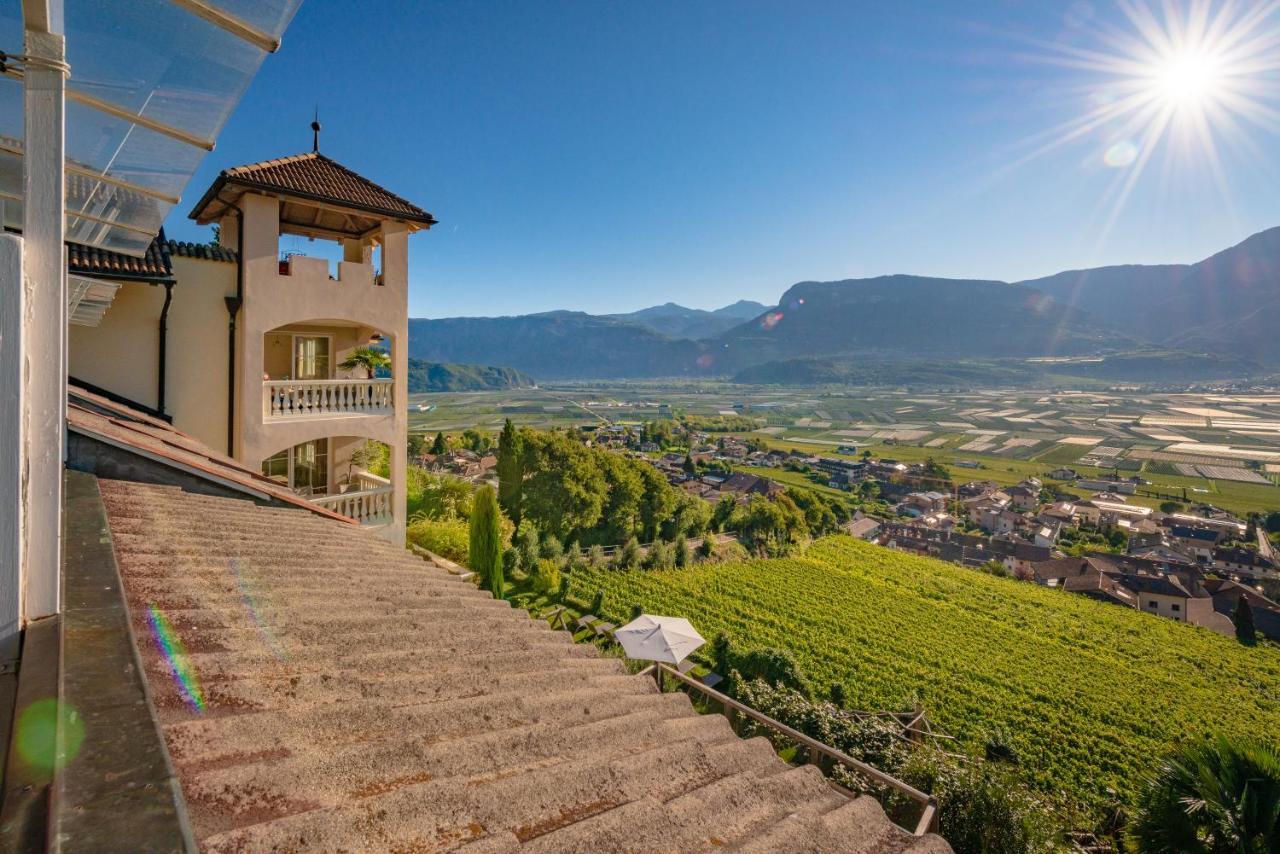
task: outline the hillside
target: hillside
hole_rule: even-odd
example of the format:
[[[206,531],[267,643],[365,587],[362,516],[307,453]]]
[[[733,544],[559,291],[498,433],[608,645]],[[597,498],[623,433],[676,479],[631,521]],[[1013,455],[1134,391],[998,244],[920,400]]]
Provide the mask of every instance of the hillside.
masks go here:
[[[1130,798],[1139,779],[1177,742],[1212,730],[1238,735],[1280,731],[1280,651],[1267,647],[1250,648],[1208,631],[1077,596],[839,537],[818,540],[803,557],[707,565],[666,572],[579,569],[573,573],[572,594],[586,600],[603,589],[606,615],[623,619],[637,602],[648,612],[688,617],[707,639],[724,629],[739,646],[790,648],[820,690],[841,680],[854,708],[907,708],[917,700],[971,752],[981,753],[987,733],[1006,728],[1026,779],[1046,791],[1071,795],[1097,810],[1105,809],[1110,788]]]
[[[668,337],[697,340],[714,337],[734,327],[763,313],[767,307],[757,302],[746,300],[741,300],[733,304],[711,311],[684,307],[672,302],[624,314],[606,315],[611,319],[643,326]]]
[[[407,384],[409,393],[491,390],[534,387],[536,383],[530,376],[511,368],[432,362],[414,358],[409,358]]]
[[[409,319],[410,353],[412,357],[434,361],[509,365],[544,379],[679,376],[698,372],[697,360],[702,348],[694,342],[670,339],[644,327],[579,312],[558,311],[540,314],[491,318]]]
[[[778,378],[751,381],[784,381],[789,374],[831,378],[802,381],[839,381],[856,360],[902,361],[984,360],[1083,355],[1113,357],[1106,365],[1079,376],[1140,382],[1196,381],[1254,376],[1280,363],[1280,229],[1275,227],[1199,263],[1189,265],[1119,266],[1073,271],[1020,283],[897,275],[826,282],[805,281],[787,288],[774,311],[747,300],[709,312],[669,303],[625,314],[598,316],[566,311],[511,317],[410,320],[410,355],[434,361],[500,363],[549,379],[729,376],[764,365],[748,375]],[[932,380],[909,376],[904,382],[932,384]],[[820,361],[789,365],[795,359]]]
[[[796,283],[781,296],[778,311],[758,323],[746,323],[720,337],[715,343],[737,356],[736,361],[762,362],[771,359],[869,352],[927,356],[952,355],[996,357],[1058,355],[1094,352],[1131,344],[1120,334],[1104,331],[1081,312],[1074,311],[1031,288],[994,281],[942,279],[900,275],[867,279]]]
[[[1198,263],[1187,265],[1127,265],[1065,272],[1021,284],[1037,289],[1062,302],[1095,315],[1103,321],[1130,329],[1135,335],[1159,343],[1192,346],[1206,346],[1260,362],[1274,364],[1280,361],[1280,339],[1274,323],[1280,319],[1280,226],[1259,233]]]

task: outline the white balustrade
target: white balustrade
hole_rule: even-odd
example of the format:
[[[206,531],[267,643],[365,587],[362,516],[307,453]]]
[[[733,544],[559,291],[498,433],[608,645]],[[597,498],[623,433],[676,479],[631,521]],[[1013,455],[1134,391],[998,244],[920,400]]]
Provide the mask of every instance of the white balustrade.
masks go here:
[[[393,394],[394,380],[390,378],[373,379],[291,380],[264,380],[264,418],[285,418],[355,414],[390,414],[393,410]]]
[[[313,503],[340,514],[355,519],[363,525],[373,525],[384,524],[392,521],[392,487],[388,485],[370,489],[362,489],[339,494],[315,497],[310,499]]]

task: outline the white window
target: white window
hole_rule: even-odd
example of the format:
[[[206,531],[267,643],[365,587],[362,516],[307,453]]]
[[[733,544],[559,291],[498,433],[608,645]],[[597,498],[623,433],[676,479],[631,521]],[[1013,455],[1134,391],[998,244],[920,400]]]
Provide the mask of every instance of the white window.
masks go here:
[[[328,490],[328,461],[329,439],[321,439],[303,443],[282,451],[266,459],[263,463],[262,469],[265,476],[303,495],[325,495]]]
[[[322,380],[331,378],[330,351],[330,340],[328,336],[311,336],[295,335],[293,339],[293,378],[297,380]]]

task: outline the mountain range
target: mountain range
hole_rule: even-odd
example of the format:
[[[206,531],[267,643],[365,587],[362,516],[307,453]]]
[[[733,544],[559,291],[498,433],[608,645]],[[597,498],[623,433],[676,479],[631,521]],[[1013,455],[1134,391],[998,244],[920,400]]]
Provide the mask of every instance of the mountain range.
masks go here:
[[[899,275],[828,282],[800,282],[786,289],[774,308],[746,300],[711,312],[668,303],[628,314],[598,315],[567,311],[493,318],[410,319],[410,356],[436,361],[508,365],[544,379],[736,376],[745,381],[828,381],[847,374],[850,364],[944,364],[952,360],[1011,360],[1016,364],[1037,357],[1107,357],[1083,372],[1111,379],[1236,378],[1280,365],[1280,228],[1272,228],[1198,263],[1181,265],[1125,265],[1070,271],[1021,283]]]

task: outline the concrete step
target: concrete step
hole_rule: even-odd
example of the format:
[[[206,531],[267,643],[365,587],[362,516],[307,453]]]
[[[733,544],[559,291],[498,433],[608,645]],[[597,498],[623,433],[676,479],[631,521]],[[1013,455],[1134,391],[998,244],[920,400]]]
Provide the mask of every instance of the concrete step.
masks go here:
[[[606,768],[614,775],[631,771],[625,763],[635,757],[656,754],[671,768],[675,757],[700,755],[704,748],[694,736],[674,740],[661,715],[662,708],[656,706],[585,724],[567,726],[542,724],[442,741],[424,738],[399,756],[381,755],[386,764],[371,765],[367,757],[348,750],[329,755],[290,756],[271,770],[270,779],[277,783],[263,788],[318,807],[338,807],[353,799],[378,798],[410,787],[425,797],[428,782],[432,791],[463,791],[489,785],[510,785],[507,781],[521,774],[549,774],[548,781],[539,786],[545,795],[562,785],[558,777],[600,776]],[[237,792],[257,789],[261,774],[252,766],[242,769],[216,769],[199,776],[185,791],[192,814],[202,831],[222,832],[262,821],[264,816],[251,810],[239,816],[219,807],[234,799]],[[293,785],[279,786],[282,769],[293,775]],[[644,739],[626,738],[629,726],[631,733],[643,732]],[[529,750],[532,739],[538,739],[535,750]],[[375,755],[380,745],[367,745]],[[610,760],[619,755],[622,765]],[[438,800],[449,795],[430,795]]]
[[[189,720],[164,726],[164,735],[174,762],[196,774],[203,768],[227,766],[256,760],[257,756],[290,756],[295,745],[306,743],[308,749],[330,750],[373,741],[397,733],[429,733],[438,739],[457,738],[478,733],[548,721],[560,722],[563,726],[617,716],[628,710],[657,707],[680,708],[665,695],[647,692],[642,680],[626,683],[627,677],[604,677],[614,680],[607,695],[590,685],[528,697],[516,692],[402,706],[329,704],[210,719]]]
[[[911,835],[892,824],[875,798],[863,795],[821,816],[821,822],[826,831],[847,850],[861,854],[887,854],[898,851],[913,840]]]

